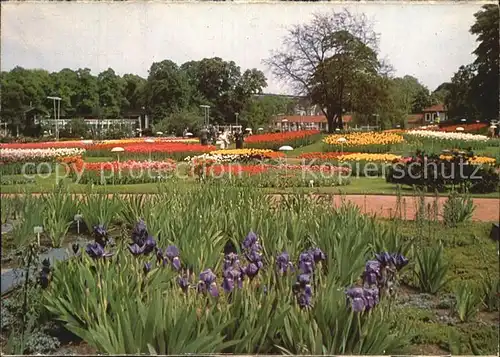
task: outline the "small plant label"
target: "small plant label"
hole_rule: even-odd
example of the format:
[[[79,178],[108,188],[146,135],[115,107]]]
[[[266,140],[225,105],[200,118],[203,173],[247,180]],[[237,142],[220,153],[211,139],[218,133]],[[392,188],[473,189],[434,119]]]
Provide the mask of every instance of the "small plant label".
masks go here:
[[[34,232],[37,236],[38,247],[39,246],[41,245],[40,240],[40,234],[43,233],[43,227],[41,226],[35,226],[34,228]]]
[[[76,214],[74,217],[74,219],[77,223],[77,234],[80,234],[80,222],[82,221],[83,215],[81,214]]]

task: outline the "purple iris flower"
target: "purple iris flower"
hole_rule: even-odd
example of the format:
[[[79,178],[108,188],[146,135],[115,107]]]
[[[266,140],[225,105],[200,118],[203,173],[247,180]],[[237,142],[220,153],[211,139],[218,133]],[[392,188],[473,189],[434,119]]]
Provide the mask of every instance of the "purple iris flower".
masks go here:
[[[389,266],[394,265],[395,261],[394,262],[394,257],[390,254],[386,252],[382,252],[384,253],[376,254],[375,253],[376,259],[382,266]]]
[[[169,246],[168,246],[165,253],[166,257],[170,259],[170,260],[174,258],[179,256],[180,255],[179,251],[177,247],[173,245]]]
[[[144,242],[148,236],[147,226],[142,218],[135,226],[132,232],[132,238],[133,242],[141,246],[145,243]]]
[[[100,224],[93,227],[93,234],[96,242],[102,246],[103,248],[107,245],[108,241],[108,234],[107,230],[105,226],[101,224]]]
[[[305,308],[307,308],[311,306],[312,298],[312,296],[310,296],[304,293],[302,293],[298,295],[297,300],[300,307],[304,309]]]
[[[394,260],[396,269],[399,270],[406,266],[409,262],[407,258],[405,258],[402,254],[396,253],[394,256]]]
[[[354,311],[359,312],[372,309],[379,301],[379,292],[377,288],[371,289],[362,288],[358,287],[347,289],[346,293],[348,297],[351,302],[351,307]]]
[[[128,247],[130,251],[133,255],[140,255],[144,253],[145,246],[142,246],[142,247],[135,243],[133,244],[128,246]]]
[[[165,254],[167,258],[172,264],[175,270],[179,271],[181,268],[181,262],[179,257],[180,253],[177,247],[173,245],[172,245],[168,247],[167,248]]]
[[[105,252],[103,246],[96,242],[92,243],[89,243],[86,248],[86,252],[91,258],[95,259],[108,257],[113,255],[114,254]]]
[[[297,278],[297,282],[302,286],[303,286],[310,283],[311,278],[309,274],[300,274]]]
[[[190,285],[189,280],[187,277],[180,277],[180,275],[177,279],[177,282],[178,284],[184,292],[188,292],[187,291]]]
[[[319,248],[314,248],[309,251],[309,253],[312,255],[315,262],[316,263],[321,262],[319,261],[324,261],[326,260],[326,256],[323,251]]]
[[[151,269],[151,264],[150,262],[147,262],[144,264],[143,271],[146,276],[150,271]]]
[[[257,274],[259,270],[259,268],[258,264],[254,263],[250,263],[246,268],[245,271],[246,275],[251,279],[253,279]]]
[[[151,253],[154,250],[156,246],[156,242],[152,236],[148,236],[144,243],[144,253],[147,254]]]
[[[200,281],[201,281],[208,286],[214,282],[216,281],[216,276],[212,271],[211,269],[208,269],[199,274]]]
[[[315,264],[314,263],[314,259],[313,255],[308,252],[304,253],[301,253],[299,257],[299,269],[303,272],[301,273],[309,274],[313,273]]]
[[[243,241],[242,246],[244,250],[260,250],[261,248],[260,244],[258,243],[258,239],[257,235],[253,232],[250,232],[245,238]]]
[[[375,285],[380,277],[380,270],[381,268],[380,263],[376,260],[371,260],[366,263],[365,270],[363,274],[363,280],[369,285]]]
[[[229,293],[230,292],[234,289],[234,280],[231,278],[226,276],[223,280],[222,284],[222,288],[227,292]]]
[[[277,256],[276,262],[277,268],[280,274],[284,274],[287,273],[288,269],[292,267],[292,263],[290,262],[290,258],[288,252],[284,252]]]
[[[230,268],[234,268],[238,267],[240,263],[239,258],[237,254],[231,252],[231,253],[226,254],[223,264],[223,270],[225,271]]]
[[[348,297],[351,302],[351,307],[353,311],[360,312],[364,310],[366,306],[366,301],[364,296],[364,292],[363,288],[355,287],[356,288],[351,288],[346,291],[346,293]]]

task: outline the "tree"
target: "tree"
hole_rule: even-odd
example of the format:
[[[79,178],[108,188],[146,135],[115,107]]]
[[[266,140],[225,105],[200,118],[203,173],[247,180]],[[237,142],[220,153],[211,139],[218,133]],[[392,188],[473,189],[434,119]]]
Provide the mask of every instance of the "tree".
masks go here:
[[[430,106],[432,102],[431,101],[431,96],[427,88],[423,88],[419,89],[414,98],[412,105],[412,113],[422,113],[424,109]]]
[[[293,99],[270,95],[265,95],[261,97],[254,97],[250,99],[241,113],[239,113],[239,122],[243,125],[255,128],[268,126],[272,118],[279,114],[293,114],[293,110],[288,110],[293,107],[289,104],[294,103]]]
[[[488,4],[483,6],[481,10],[474,14],[476,21],[469,31],[477,37],[478,45],[474,52],[476,56],[474,63],[477,73],[471,81],[471,94],[482,119],[488,119],[497,118],[499,114],[499,84],[498,80],[499,76],[500,57],[499,48],[499,6],[496,4]]]
[[[109,68],[101,73],[97,76],[98,87],[99,107],[103,109],[102,112],[104,118],[117,118],[120,116],[121,108],[125,99],[123,95],[123,91],[124,83],[120,77],[116,75],[113,69]]]
[[[122,102],[121,110],[122,114],[128,111],[139,111],[145,103],[145,99],[144,96],[145,92],[145,88],[147,81],[143,78],[139,76],[132,74],[125,74],[122,78],[123,83],[122,90],[122,95],[124,99]]]
[[[356,88],[363,87],[375,81],[370,79],[379,75],[387,74],[388,69],[378,58],[378,35],[372,30],[372,26],[364,15],[358,16],[351,14],[348,10],[342,12],[329,14],[315,14],[310,24],[292,26],[283,42],[283,49],[273,54],[271,58],[264,61],[267,66],[271,68],[273,74],[279,79],[290,84],[297,94],[309,96],[314,103],[320,105],[329,125],[330,132],[343,125],[342,120],[342,114],[351,99],[357,96]],[[363,86],[357,84],[363,80]]]
[[[452,82],[444,82],[435,89],[431,94],[431,103],[432,105],[441,103],[445,103],[446,99],[447,95],[448,96],[452,86]]]
[[[78,69],[76,72],[78,85],[77,86],[75,95],[74,99],[75,103],[76,114],[83,117],[88,116],[95,115],[97,110],[100,108],[99,104],[98,81],[96,77],[92,75],[89,67],[84,69]]]
[[[201,127],[203,123],[203,118],[199,114],[197,108],[192,108],[172,113],[165,118],[154,125],[154,131],[156,132],[160,131],[166,133],[174,133],[177,135],[182,135],[183,131],[187,128],[191,132],[198,132]]]
[[[262,93],[262,88],[267,86],[266,79],[262,71],[255,69],[248,69],[242,75],[240,67],[236,65],[234,61],[225,61],[217,56],[213,58],[206,58],[200,61],[192,61],[184,63],[181,68],[186,74],[191,90],[191,101],[194,106],[205,105],[210,105],[210,116],[218,122],[225,123],[232,121],[234,117],[234,113],[242,111],[247,103],[254,94]]]
[[[189,106],[190,94],[190,90],[186,75],[179,68],[175,63],[169,60],[165,60],[161,62],[156,62],[152,64],[144,91],[144,100],[146,109],[152,116],[153,121],[159,121],[165,118],[171,113],[181,111],[185,109]]]
[[[469,65],[467,66],[461,66],[452,78],[451,84],[449,88],[449,92],[445,100],[445,103],[448,109],[448,114],[450,118],[463,117],[473,119],[477,118],[479,115],[479,111],[475,104],[476,102],[474,90],[471,84],[476,75],[476,69],[475,65]]]

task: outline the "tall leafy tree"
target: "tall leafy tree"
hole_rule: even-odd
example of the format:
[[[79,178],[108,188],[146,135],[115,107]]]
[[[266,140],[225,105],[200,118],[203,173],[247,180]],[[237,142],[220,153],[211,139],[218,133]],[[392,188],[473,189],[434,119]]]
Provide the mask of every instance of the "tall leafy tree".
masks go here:
[[[476,105],[475,91],[472,87],[472,82],[476,75],[476,66],[472,64],[465,66],[461,66],[452,78],[451,84],[449,87],[449,91],[446,97],[445,102],[448,109],[449,118],[465,117],[471,119],[479,118],[479,110]]]
[[[476,56],[474,64],[478,72],[471,81],[472,93],[476,106],[479,111],[481,118],[486,119],[498,118],[499,112],[499,68],[500,64],[499,41],[499,8],[498,4],[488,4],[483,6],[480,11],[474,14],[476,21],[469,31],[477,37],[478,45],[474,52]]]
[[[180,67],[187,75],[189,84],[192,89],[191,94],[191,98],[193,105],[198,106],[202,104],[206,105],[210,105],[210,116],[218,122],[223,123],[232,121],[236,112],[241,112],[253,94],[262,93],[262,88],[267,86],[266,79],[262,71],[255,69],[249,69],[242,73],[240,68],[234,61],[225,61],[220,58],[216,57],[214,58],[206,58],[200,61],[193,61],[187,62]]]
[[[163,60],[165,61],[153,63],[149,71],[149,75],[144,90],[144,100],[146,109],[152,116],[154,121],[160,121],[172,113],[184,110],[189,107],[189,98],[190,88],[186,76],[175,63],[169,60]]]
[[[355,90],[375,82],[374,77],[387,74],[388,68],[378,58],[378,35],[372,30],[372,25],[364,15],[357,16],[345,10],[341,12],[334,12],[330,14],[315,14],[311,22],[307,24],[293,26],[289,31],[283,42],[283,48],[273,54],[271,58],[263,62],[269,66],[276,77],[290,84],[297,94],[309,96],[314,103],[320,105],[328,121],[330,131],[343,126],[342,119],[342,114],[350,105],[353,98],[360,94]]]
[[[108,118],[117,118],[120,116],[121,108],[125,99],[123,95],[123,90],[124,84],[122,79],[116,75],[113,69],[110,68],[100,73],[97,77],[99,104],[99,108],[102,108],[103,117]]]

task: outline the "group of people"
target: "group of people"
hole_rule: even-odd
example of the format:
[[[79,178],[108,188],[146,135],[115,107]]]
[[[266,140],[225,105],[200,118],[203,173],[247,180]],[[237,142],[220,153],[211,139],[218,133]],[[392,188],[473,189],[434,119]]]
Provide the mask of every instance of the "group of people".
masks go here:
[[[233,140],[236,144],[236,148],[242,148],[244,139],[244,133],[240,130],[233,132],[227,130],[223,132],[217,132],[217,129],[212,125],[206,126],[201,129],[199,134],[200,144],[203,145],[216,145],[218,141],[222,149],[227,148]]]

